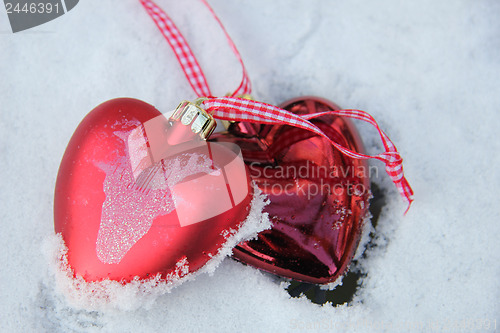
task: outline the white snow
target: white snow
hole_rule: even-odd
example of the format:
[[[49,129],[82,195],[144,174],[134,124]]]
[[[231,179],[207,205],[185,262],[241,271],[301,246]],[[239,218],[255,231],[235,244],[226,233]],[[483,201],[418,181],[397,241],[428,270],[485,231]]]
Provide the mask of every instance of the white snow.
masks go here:
[[[350,305],[320,307],[303,298],[290,298],[283,285],[269,275],[226,258],[212,274],[203,274],[158,297],[133,297],[123,291],[123,308],[93,310],[72,306],[58,289],[46,248],[53,240],[53,192],[59,163],[70,138],[81,119],[99,103],[115,97],[132,97],[144,100],[165,112],[173,109],[181,100],[195,98],[164,38],[137,1],[82,1],[72,10],[55,21],[12,35],[5,10],[0,9],[0,209],[1,223],[0,244],[0,332],[149,332],[153,331],[190,332],[305,332],[428,331],[479,332],[498,330],[500,323],[500,210],[498,203],[500,192],[498,123],[500,62],[500,3],[494,0],[418,1],[382,0],[378,1],[276,0],[210,1],[240,50],[253,84],[255,98],[275,105],[298,95],[318,95],[332,100],[346,108],[357,108],[370,112],[395,143],[404,157],[406,174],[415,192],[415,203],[407,215],[403,216],[405,205],[382,170],[374,181],[382,187],[387,199],[376,229],[376,245],[361,261],[367,275]],[[223,95],[237,87],[241,71],[221,32],[198,0],[157,0],[174,19],[198,56],[214,94]],[[365,124],[358,124],[367,148],[372,155],[382,148],[375,131]]]
[[[232,254],[232,249],[242,241],[254,238],[258,232],[270,228],[271,224],[267,213],[262,213],[264,206],[269,202],[256,185],[254,185],[254,196],[251,203],[251,208],[247,218],[238,230],[229,230],[227,240],[215,255],[200,269],[193,273],[187,274],[189,270],[189,263],[185,257],[176,264],[175,272],[169,274],[166,279],[162,279],[160,274],[146,280],[137,279],[129,283],[125,284],[115,281],[107,280],[96,282],[86,282],[81,276],[73,277],[73,272],[68,264],[66,255],[68,250],[60,234],[49,236],[42,245],[45,256],[49,259],[49,271],[50,279],[55,281],[55,291],[58,296],[63,296],[60,300],[76,310],[91,311],[133,311],[139,308],[151,308],[158,298],[185,282],[195,280],[200,274],[207,273],[212,275],[223,260]]]

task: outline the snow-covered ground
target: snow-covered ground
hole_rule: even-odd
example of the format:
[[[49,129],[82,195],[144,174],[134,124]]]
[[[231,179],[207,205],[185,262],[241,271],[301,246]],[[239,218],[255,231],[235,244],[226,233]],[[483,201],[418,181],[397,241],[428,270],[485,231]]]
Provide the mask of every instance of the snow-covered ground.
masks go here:
[[[70,331],[123,332],[179,331],[236,332],[311,332],[422,331],[474,332],[495,331],[500,325],[500,226],[499,189],[500,141],[498,137],[500,94],[500,2],[494,0],[418,1],[382,0],[378,1],[276,0],[210,1],[239,48],[253,83],[255,98],[275,104],[298,95],[318,95],[332,100],[344,107],[364,109],[372,114],[396,143],[405,160],[405,172],[416,193],[413,208],[403,217],[405,204],[382,171],[375,181],[384,190],[387,202],[378,221],[374,245],[360,265],[367,273],[351,304],[334,307],[315,305],[305,298],[290,298],[285,289],[269,276],[226,258],[213,275],[203,274],[168,293],[153,299],[147,295],[124,296],[125,307],[91,310],[71,305],[57,286],[50,260],[50,246],[53,242],[53,193],[57,169],[67,143],[80,120],[93,108],[107,99],[124,96],[139,98],[165,111],[173,109],[180,100],[194,97],[171,51],[137,0],[81,1],[74,9],[53,22],[13,35],[4,9],[0,9],[0,166],[1,174],[0,201],[0,331],[5,332],[66,332]],[[173,17],[195,51],[215,94],[222,95],[235,88],[241,75],[224,37],[198,0],[158,0],[159,4]],[[374,130],[361,124],[359,127],[370,153],[377,153],[381,146]]]

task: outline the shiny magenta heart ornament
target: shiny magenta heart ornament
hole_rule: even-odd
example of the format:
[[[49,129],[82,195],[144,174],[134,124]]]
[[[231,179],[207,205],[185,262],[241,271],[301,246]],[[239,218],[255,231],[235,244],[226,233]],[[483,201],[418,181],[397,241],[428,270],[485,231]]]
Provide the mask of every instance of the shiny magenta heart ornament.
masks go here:
[[[202,138],[210,134],[207,115],[202,115],[194,104],[183,103],[169,120],[152,106],[138,100],[122,98],[106,102],[98,106],[85,117],[72,136],[62,160],[56,183],[54,212],[56,233],[61,233],[67,247],[68,262],[75,274],[89,281],[109,279],[127,282],[137,277],[143,279],[161,274],[165,278],[184,275],[197,270],[219,251],[228,238],[246,218],[253,192],[244,163],[230,146],[205,142]]]
[[[323,284],[332,282],[345,272],[359,244],[363,223],[369,204],[369,170],[366,161],[350,158],[342,154],[326,140],[308,131],[285,125],[262,125],[241,122],[231,124],[227,133],[217,134],[211,138],[217,141],[228,141],[237,143],[242,149],[244,159],[250,169],[251,177],[269,198],[271,203],[264,210],[269,213],[273,228],[259,233],[258,239],[240,243],[233,251],[233,257],[240,261],[281,276],[305,282]],[[363,152],[362,142],[353,124],[347,119],[336,116],[322,116],[311,121],[333,140],[356,152]],[[307,114],[340,109],[336,105],[326,100],[314,97],[302,97],[287,102],[279,107],[297,114]]]

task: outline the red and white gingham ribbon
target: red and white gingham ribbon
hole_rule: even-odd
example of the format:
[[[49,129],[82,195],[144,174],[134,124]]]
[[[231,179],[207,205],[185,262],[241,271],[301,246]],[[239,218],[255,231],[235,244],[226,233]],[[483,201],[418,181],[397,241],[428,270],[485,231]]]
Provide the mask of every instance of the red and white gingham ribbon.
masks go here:
[[[139,0],[153,20],[173,50],[180,64],[189,83],[198,97],[207,97],[212,96],[205,76],[199,64],[187,42],[169,16],[151,0]],[[242,68],[243,74],[242,80],[239,86],[230,96],[234,96],[250,94],[251,90],[251,84],[241,57],[236,47],[219,19],[213,10],[205,0],[201,0],[209,10],[221,28],[225,35],[231,48],[238,60]]]
[[[151,0],[139,0],[153,20],[173,50],[191,86],[198,97],[209,97],[203,103],[207,111],[218,119],[236,121],[245,121],[268,124],[290,125],[310,131],[325,138],[335,147],[344,154],[352,158],[361,159],[375,158],[386,164],[386,171],[403,197],[408,201],[408,210],[413,200],[413,190],[404,176],[401,157],[394,144],[380,128],[372,116],[363,111],[350,109],[346,110],[335,110],[313,114],[297,115],[269,104],[235,97],[236,96],[251,93],[251,84],[239,52],[219,19],[205,0],[201,0],[206,6],[220,26],[226,37],[230,46],[240,63],[243,73],[243,78],[238,88],[229,97],[217,98],[212,96],[206,79],[201,68],[187,42],[168,15]],[[385,151],[374,156],[367,155],[352,151],[333,140],[309,120],[324,115],[332,115],[351,118],[366,121],[376,128],[384,145]]]

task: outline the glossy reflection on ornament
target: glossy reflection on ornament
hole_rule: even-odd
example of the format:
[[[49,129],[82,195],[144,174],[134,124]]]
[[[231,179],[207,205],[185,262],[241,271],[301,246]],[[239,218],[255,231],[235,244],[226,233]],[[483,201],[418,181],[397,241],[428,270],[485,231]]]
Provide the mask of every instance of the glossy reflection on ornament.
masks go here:
[[[363,160],[349,158],[342,154],[326,140],[302,129],[284,125],[262,125],[243,122],[230,124],[227,133],[217,133],[212,136],[212,140],[237,143],[242,149],[243,157],[249,168],[252,179],[269,198],[271,203],[264,210],[269,213],[274,228],[260,232],[258,239],[241,243],[235,248],[233,257],[245,263],[281,276],[310,283],[331,283],[345,272],[358,246],[370,198],[368,164]],[[347,119],[336,116],[323,116],[311,121],[334,141],[356,152],[363,152],[363,145],[353,124]],[[314,97],[304,97],[288,101],[279,107],[297,114],[308,114],[339,109],[336,105],[326,100]]]

